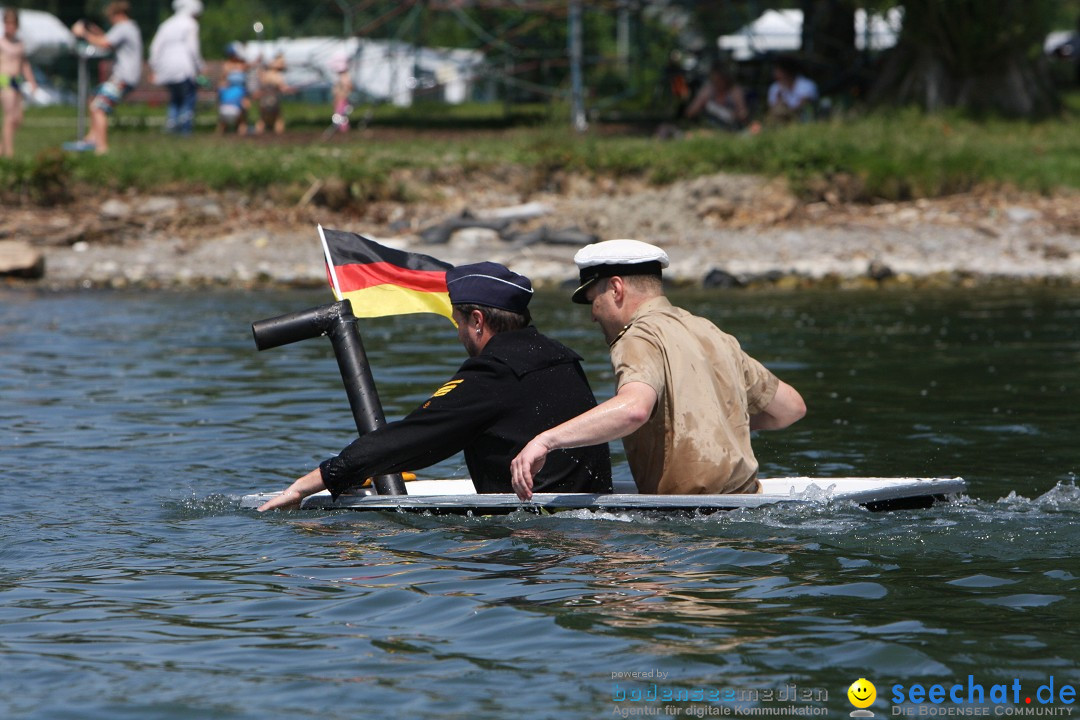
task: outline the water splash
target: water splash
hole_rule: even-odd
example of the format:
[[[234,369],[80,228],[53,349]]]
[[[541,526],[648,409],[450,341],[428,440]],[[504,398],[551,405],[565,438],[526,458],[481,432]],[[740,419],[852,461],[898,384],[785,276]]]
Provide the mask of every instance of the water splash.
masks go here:
[[[822,505],[831,503],[835,493],[836,487],[836,483],[830,484],[823,488],[814,483],[810,483],[803,491],[796,491],[794,487],[789,488],[789,497],[794,500],[808,501],[815,504]]]
[[[238,496],[216,493],[201,497],[194,495],[180,499],[168,500],[162,503],[162,508],[173,517],[180,519],[190,519],[233,514],[240,510],[240,500]]]
[[[1080,511],[1080,488],[1076,484],[1074,479],[1067,481],[1059,481],[1055,486],[1045,493],[1033,499],[1026,498],[1012,491],[1005,497],[998,500],[995,504],[1013,511],[1039,511],[1051,513]]]

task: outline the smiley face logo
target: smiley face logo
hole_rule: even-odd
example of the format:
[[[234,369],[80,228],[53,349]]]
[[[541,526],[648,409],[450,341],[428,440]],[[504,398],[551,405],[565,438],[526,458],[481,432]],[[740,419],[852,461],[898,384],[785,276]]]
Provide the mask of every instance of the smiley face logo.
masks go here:
[[[860,678],[849,686],[847,695],[851,704],[857,708],[863,709],[868,707],[873,704],[876,698],[876,688],[872,683],[864,678]]]

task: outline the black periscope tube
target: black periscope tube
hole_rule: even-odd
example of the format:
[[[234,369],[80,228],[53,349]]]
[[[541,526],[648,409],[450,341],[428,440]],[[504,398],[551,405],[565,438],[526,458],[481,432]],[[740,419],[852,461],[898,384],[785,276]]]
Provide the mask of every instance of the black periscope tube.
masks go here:
[[[358,432],[363,435],[385,425],[385,418],[356,323],[348,299],[302,311],[254,322],[252,330],[256,346],[260,351],[323,335],[330,338]],[[373,481],[378,495],[405,495],[407,492],[401,474],[377,475]]]

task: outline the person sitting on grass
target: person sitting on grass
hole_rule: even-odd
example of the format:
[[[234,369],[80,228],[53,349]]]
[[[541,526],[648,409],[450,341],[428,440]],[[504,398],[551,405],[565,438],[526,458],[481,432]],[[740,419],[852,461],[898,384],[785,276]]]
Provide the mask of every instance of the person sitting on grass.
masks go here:
[[[770,86],[768,92],[768,120],[774,124],[785,123],[794,120],[811,120],[814,107],[819,98],[817,85],[799,72],[799,65],[791,58],[781,56],[774,68],[774,81]]]
[[[740,130],[746,126],[749,116],[745,95],[742,87],[735,83],[730,74],[720,67],[715,67],[710,71],[708,81],[703,85],[687,109],[686,115],[689,119],[701,116],[705,123],[711,126],[733,131]]]

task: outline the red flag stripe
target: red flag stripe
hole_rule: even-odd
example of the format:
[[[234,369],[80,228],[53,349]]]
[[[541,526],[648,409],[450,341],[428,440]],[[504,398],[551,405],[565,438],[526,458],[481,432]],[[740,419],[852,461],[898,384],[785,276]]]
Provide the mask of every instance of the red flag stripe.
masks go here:
[[[413,290],[447,293],[445,271],[431,271],[411,270],[386,262],[376,263],[337,265],[335,271],[342,294],[379,285],[394,285]]]

